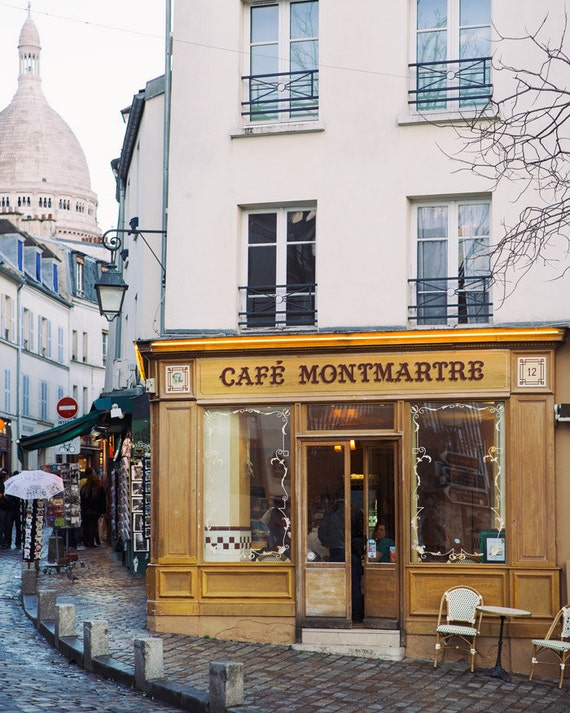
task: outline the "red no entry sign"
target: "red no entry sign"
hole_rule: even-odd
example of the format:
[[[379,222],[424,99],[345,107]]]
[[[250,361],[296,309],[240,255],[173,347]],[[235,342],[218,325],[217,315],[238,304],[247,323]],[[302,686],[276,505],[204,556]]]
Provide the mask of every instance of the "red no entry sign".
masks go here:
[[[63,397],[58,401],[57,406],[57,411],[58,415],[62,418],[72,418],[77,415],[78,409],[78,403],[74,398],[70,397]]]

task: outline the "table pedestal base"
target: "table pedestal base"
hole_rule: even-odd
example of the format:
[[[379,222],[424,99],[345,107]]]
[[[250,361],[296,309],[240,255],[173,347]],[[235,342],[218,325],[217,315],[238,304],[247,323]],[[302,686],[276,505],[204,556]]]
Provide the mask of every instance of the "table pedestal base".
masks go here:
[[[494,667],[485,670],[481,672],[481,675],[484,675],[492,677],[499,678],[506,682],[511,682],[511,678],[507,671],[499,665],[495,665]]]

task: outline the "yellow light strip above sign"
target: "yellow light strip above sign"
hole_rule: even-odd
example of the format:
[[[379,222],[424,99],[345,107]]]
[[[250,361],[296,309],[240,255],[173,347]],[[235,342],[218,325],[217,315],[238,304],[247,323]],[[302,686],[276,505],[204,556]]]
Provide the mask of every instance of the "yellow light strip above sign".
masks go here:
[[[564,342],[567,330],[560,328],[538,327],[536,328],[499,328],[448,330],[395,331],[333,334],[243,335],[189,339],[172,339],[156,340],[148,343],[149,350],[155,353],[223,351],[268,349],[273,350],[289,350],[331,348],[364,348],[397,346],[425,346],[485,343],[486,344]],[[140,342],[138,346],[145,350],[145,342]]]

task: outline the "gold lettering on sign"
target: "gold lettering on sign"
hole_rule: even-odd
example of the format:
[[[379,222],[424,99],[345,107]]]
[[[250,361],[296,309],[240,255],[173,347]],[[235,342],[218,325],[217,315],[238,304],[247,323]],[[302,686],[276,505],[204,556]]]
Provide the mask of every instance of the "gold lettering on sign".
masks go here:
[[[297,383],[301,385],[375,383],[408,383],[480,381],[484,379],[485,362],[481,360],[471,360],[467,361],[451,360],[449,361],[432,361],[370,363],[372,362],[352,363],[299,364],[297,368]],[[286,368],[280,360],[273,364],[265,364],[253,366],[226,367],[221,370],[219,377],[225,387],[244,387],[269,385],[273,386],[285,384]]]
[[[197,379],[198,383],[197,394],[199,398],[218,397],[239,398],[274,394],[280,397],[322,394],[391,394],[479,392],[509,393],[511,357],[509,350],[443,350],[441,351],[404,352],[292,355],[282,353],[278,356],[260,355],[224,357],[207,357],[196,360]]]

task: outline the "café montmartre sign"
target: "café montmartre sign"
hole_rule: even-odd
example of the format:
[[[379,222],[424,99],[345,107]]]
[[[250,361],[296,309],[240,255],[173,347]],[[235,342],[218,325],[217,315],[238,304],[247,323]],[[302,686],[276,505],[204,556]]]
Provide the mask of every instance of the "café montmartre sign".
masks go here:
[[[395,354],[359,354],[300,357],[296,356],[218,359],[205,358],[197,363],[198,391],[201,397],[235,397],[275,393],[280,395],[314,393],[376,393],[426,391],[430,392],[503,390],[509,387],[509,352],[500,350],[484,351],[465,351]]]

